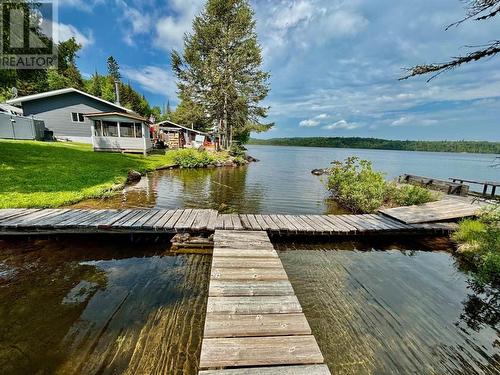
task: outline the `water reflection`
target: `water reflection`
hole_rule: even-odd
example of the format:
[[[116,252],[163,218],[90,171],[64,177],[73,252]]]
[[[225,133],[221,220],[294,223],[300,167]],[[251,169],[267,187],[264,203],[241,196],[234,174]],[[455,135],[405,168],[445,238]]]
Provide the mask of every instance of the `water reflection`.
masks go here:
[[[192,170],[171,170],[153,173],[144,178],[137,184],[127,187],[123,192],[112,197],[100,200],[91,200],[79,203],[73,207],[81,208],[125,208],[150,207],[171,209],[180,208],[197,208],[214,209],[224,212],[261,212],[263,203],[263,190],[260,184],[253,184],[247,181],[248,168],[244,167],[234,168],[200,169]]]
[[[275,214],[330,214],[345,213],[329,196],[322,179],[311,174],[312,169],[329,167],[331,160],[341,160],[353,155],[372,161],[376,169],[387,173],[387,178],[391,179],[403,173],[429,176],[446,179],[455,176],[476,180],[489,180],[495,172],[491,167],[492,155],[412,152],[393,151],[294,147],[249,146],[249,153],[262,161],[240,168],[225,168],[209,170],[179,170],[154,173],[145,178],[141,182],[110,199],[84,202],[76,206],[81,207],[113,208],[132,207],[151,207],[171,209],[184,208],[211,208],[226,212]]]
[[[166,243],[136,243],[96,240],[72,241],[0,241],[0,366],[2,373],[11,374],[58,373],[63,374],[126,373],[169,374],[196,374],[204,318],[210,258],[205,256],[173,256],[168,253]]]
[[[377,251],[383,247],[371,247],[367,251],[367,244],[346,243],[335,245],[280,245],[280,249],[291,249],[295,251],[281,251],[280,256],[332,372],[338,374],[387,374],[391,373],[460,374],[498,374],[500,367],[500,359],[498,309],[498,290],[489,296],[470,287],[470,279],[458,269],[454,258],[450,253],[442,251],[429,252],[423,247],[400,244],[384,247],[384,251]]]

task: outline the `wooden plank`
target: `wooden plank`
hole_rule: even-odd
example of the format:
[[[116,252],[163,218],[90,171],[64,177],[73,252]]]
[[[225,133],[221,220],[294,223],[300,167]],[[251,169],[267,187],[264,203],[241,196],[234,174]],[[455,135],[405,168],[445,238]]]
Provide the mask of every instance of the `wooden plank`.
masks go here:
[[[262,218],[266,223],[270,231],[279,232],[279,226],[274,222],[270,216],[271,215],[262,215]]]
[[[278,258],[278,254],[274,249],[256,250],[248,251],[244,249],[219,248],[214,248],[213,252],[213,256],[223,257],[246,258]]]
[[[167,224],[174,214],[175,214],[176,210],[167,210],[156,222],[152,223],[151,224],[153,228],[154,229],[158,229],[162,228]]]
[[[181,217],[174,227],[177,231],[190,230],[191,230],[192,227],[195,220],[198,215],[199,211],[198,209],[191,209],[190,213],[186,215],[183,221],[182,216]]]
[[[327,365],[322,365],[303,365],[283,366],[261,367],[231,369],[198,371],[198,375],[331,375]]]
[[[325,215],[325,219],[331,222],[337,229],[337,231],[342,233],[349,234],[354,234],[357,232],[357,228],[354,226],[338,218],[337,215]]]
[[[244,228],[240,218],[239,215],[235,214],[231,214],[230,217],[233,224],[233,229],[236,230],[243,230]]]
[[[134,223],[134,227],[138,228],[142,228],[146,222],[156,215],[161,211],[156,209],[152,209],[147,211],[147,213]]]
[[[261,281],[221,280],[215,279],[211,279],[209,289],[209,295],[214,297],[219,296],[279,296],[294,295],[293,289],[290,283],[287,279],[275,280],[271,281],[267,280]]]
[[[197,215],[192,225],[192,229],[195,230],[202,230],[206,229],[209,221],[210,211],[211,210],[199,210]]]
[[[120,226],[122,228],[129,228],[134,227],[136,222],[144,216],[148,214],[148,210],[146,210],[140,209],[142,210],[135,210],[136,215],[130,217],[127,221],[123,222]],[[116,226],[116,225],[117,224],[113,225]]]
[[[181,215],[178,220],[173,227],[174,229],[179,230],[183,230],[188,228],[189,218],[191,215],[193,211],[193,209],[185,209]]]
[[[211,274],[211,280],[222,280],[288,280],[287,275],[283,268],[216,268],[212,267]]]
[[[156,225],[155,226],[155,227],[165,229],[173,229],[177,222],[184,213],[184,210],[176,210],[171,216],[167,222],[160,227]]]
[[[234,367],[241,366],[283,365],[286,364],[318,364],[323,362],[323,357],[313,336],[278,336],[276,337],[251,337],[229,338],[208,338],[203,340],[200,362],[200,368]]]
[[[15,216],[24,214],[25,213],[29,213],[29,212],[34,209],[0,209],[0,222],[7,218]]]
[[[212,267],[215,268],[229,267],[234,268],[281,268],[282,264],[279,258],[252,258],[250,253],[250,257],[247,257],[244,259],[232,257],[225,257],[213,255],[212,262]]]
[[[311,335],[311,330],[303,313],[297,314],[274,314],[252,315],[209,314],[207,314],[205,321],[204,338],[228,337],[269,336],[294,335]]]
[[[10,218],[3,223],[2,224],[3,226],[13,228],[24,225],[30,221],[39,218],[44,217],[55,212],[51,209],[45,209],[43,210],[34,210],[24,214]]]
[[[275,223],[278,225],[280,233],[281,232],[288,232],[289,228],[288,229],[288,224],[284,224],[286,223],[282,221],[281,218],[282,215],[269,215],[274,222]]]
[[[253,230],[252,226],[248,218],[249,215],[241,214],[240,215],[240,220],[245,230]]]
[[[99,224],[98,223],[98,228],[107,229],[111,228],[114,223],[120,220],[131,213],[133,211],[130,209],[127,209],[123,210],[118,210],[115,214],[110,216],[105,219],[101,220]]]
[[[302,309],[296,296],[260,296],[256,297],[208,297],[207,312],[212,313],[243,314],[247,314],[298,313],[302,312]]]
[[[256,215],[251,214],[250,215],[246,215],[250,223],[252,230],[259,231],[263,230],[264,228],[261,227],[255,216]]]
[[[264,219],[263,216],[264,215],[256,214],[254,216],[257,222],[262,229],[266,231],[271,229],[271,228]]]
[[[143,223],[142,224],[142,228],[147,229],[154,229],[154,225],[161,219],[169,212],[169,210],[163,209],[158,209],[154,215],[150,217]]]
[[[356,228],[356,232],[362,233],[367,232],[371,230],[371,227],[370,227],[359,221],[354,218],[357,215],[338,215],[337,218],[338,219],[355,228]]]
[[[64,220],[54,224],[52,225],[56,228],[64,228],[71,227],[74,223],[78,222],[81,218],[84,218],[89,215],[89,210],[81,210],[77,209],[72,211],[72,215]]]
[[[44,228],[53,227],[53,223],[59,221],[61,216],[64,216],[67,212],[72,211],[69,209],[59,209],[53,211],[47,215],[31,220],[27,223],[23,224],[30,227]]]
[[[2,224],[15,218],[30,214],[34,212],[40,211],[40,209],[10,209],[8,210],[3,210],[3,215],[0,219],[0,221]]]
[[[41,227],[53,227],[57,224],[59,223],[75,216],[77,210],[72,209],[68,209],[63,213],[59,215],[56,215],[47,220],[42,223],[37,224]]]
[[[209,219],[207,226],[207,230],[212,231],[214,231],[216,227],[217,220],[219,215],[217,211],[213,210],[212,210],[210,214]]]

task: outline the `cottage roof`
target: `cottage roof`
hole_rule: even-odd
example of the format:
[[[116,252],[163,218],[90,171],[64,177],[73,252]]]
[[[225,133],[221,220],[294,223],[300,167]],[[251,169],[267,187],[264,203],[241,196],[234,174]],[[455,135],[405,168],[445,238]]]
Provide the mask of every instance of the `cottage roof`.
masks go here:
[[[31,101],[36,100],[42,99],[54,96],[62,95],[70,93],[77,93],[88,97],[114,107],[121,110],[125,111],[129,113],[134,113],[133,111],[124,107],[108,101],[74,88],[63,88],[65,89],[54,90],[42,93],[25,96],[12,99],[8,100],[6,103],[13,105],[20,104]]]
[[[208,133],[197,130],[181,125],[180,125],[168,120],[165,120],[154,125],[164,128],[171,128],[172,126],[176,127],[203,135],[207,136],[210,134]]]
[[[145,118],[135,114],[118,112],[98,112],[96,113],[89,113],[84,115],[84,117],[87,117],[91,119],[98,118],[100,118],[110,116],[115,116],[127,118],[143,122],[147,122],[149,121]]]

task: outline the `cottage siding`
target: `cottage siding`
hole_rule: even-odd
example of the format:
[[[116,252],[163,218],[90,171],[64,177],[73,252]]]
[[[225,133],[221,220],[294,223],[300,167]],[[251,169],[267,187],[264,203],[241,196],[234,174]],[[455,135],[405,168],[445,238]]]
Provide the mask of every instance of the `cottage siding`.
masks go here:
[[[73,92],[49,97],[22,103],[25,116],[35,115],[39,119],[44,120],[46,128],[53,131],[55,137],[58,138],[91,143],[91,120],[85,117],[84,122],[72,122],[72,112],[86,114],[90,113],[115,111],[122,112],[115,107],[78,93]]]

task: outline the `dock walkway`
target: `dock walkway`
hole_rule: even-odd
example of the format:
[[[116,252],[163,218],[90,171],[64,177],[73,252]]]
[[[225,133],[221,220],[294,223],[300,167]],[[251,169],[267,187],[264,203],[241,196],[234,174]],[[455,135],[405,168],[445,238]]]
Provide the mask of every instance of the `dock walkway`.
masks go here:
[[[455,229],[456,225],[452,223],[406,223],[382,214],[350,215],[278,215],[246,214],[219,214],[216,210],[198,209],[180,209],[176,210],[156,209],[91,210],[83,209],[2,209],[0,213],[0,234],[8,235],[14,234],[101,233],[136,233],[140,234],[177,233],[187,232],[192,233],[212,233],[217,229],[228,230],[266,231],[271,235],[332,235],[397,234],[403,233],[414,234],[445,234]],[[465,212],[472,215],[477,208]],[[393,210],[413,210],[410,207]]]
[[[328,368],[324,363],[323,357],[280,260],[265,231],[240,231],[216,230],[214,237],[214,247],[205,326],[201,352],[199,375],[218,375],[259,374],[330,375]]]

